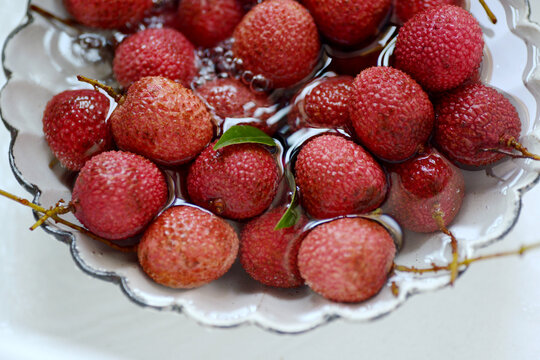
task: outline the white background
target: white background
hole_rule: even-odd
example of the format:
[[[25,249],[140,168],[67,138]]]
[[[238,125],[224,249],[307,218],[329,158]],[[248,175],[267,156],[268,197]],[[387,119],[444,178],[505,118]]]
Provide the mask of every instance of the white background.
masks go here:
[[[181,359],[235,358],[240,359],[320,359],[340,358],[411,359],[540,359],[540,251],[528,254],[521,258],[506,258],[475,264],[458,281],[454,287],[413,297],[392,314],[369,323],[349,323],[339,320],[302,335],[279,335],[251,326],[228,329],[212,329],[201,326],[182,315],[142,308],[128,300],[116,285],[92,278],[76,267],[65,244],[59,242],[40,229],[32,232],[27,229],[35,221],[29,209],[0,197],[0,359]],[[490,249],[513,249],[524,243],[540,240],[539,221],[540,185],[525,195],[521,218],[516,227],[505,240]],[[7,156],[10,136],[4,126],[0,124],[0,188],[22,196],[28,196],[12,175]],[[0,44],[22,18],[26,7],[26,1],[0,0]],[[533,18],[540,23],[540,1],[532,0]],[[0,84],[5,83],[3,72],[0,76]]]

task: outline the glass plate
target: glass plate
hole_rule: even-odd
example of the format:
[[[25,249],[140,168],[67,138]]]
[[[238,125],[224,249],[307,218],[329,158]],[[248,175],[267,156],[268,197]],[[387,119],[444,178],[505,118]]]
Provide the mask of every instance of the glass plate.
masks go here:
[[[129,299],[139,304],[171,312],[171,316],[181,312],[203,325],[225,327],[243,324],[254,324],[272,331],[290,333],[307,331],[337,318],[358,321],[372,320],[389,313],[403,304],[410,295],[434,290],[449,284],[449,274],[416,275],[396,272],[378,295],[364,303],[342,304],[328,301],[304,287],[290,290],[268,288],[249,278],[237,263],[224,277],[203,287],[189,290],[173,290],[155,284],[142,271],[134,254],[124,254],[111,249],[81,234],[48,222],[43,227],[58,239],[68,244],[75,263],[92,276],[117,283]],[[70,192],[61,173],[51,171],[48,165],[53,158],[43,137],[41,119],[45,104],[53,95],[66,89],[86,87],[74,78],[78,73],[97,79],[108,78],[111,72],[110,65],[89,53],[82,52],[73,32],[29,12],[25,23],[11,34],[3,52],[3,66],[9,80],[1,94],[0,103],[1,115],[12,136],[9,156],[16,179],[34,196],[34,202],[49,206],[61,199],[70,199]],[[540,84],[539,56],[540,27],[528,20],[529,6],[526,0],[494,0],[489,4],[499,20],[496,25],[491,24],[478,2],[471,0],[470,10],[481,23],[486,44],[485,57],[482,70],[482,80],[505,92],[517,107],[523,123],[522,141],[535,153],[540,153],[540,145],[536,129],[539,122]],[[484,171],[465,172],[467,194],[462,209],[450,228],[460,241],[461,258],[474,256],[477,250],[503,238],[514,225],[519,215],[522,195],[539,181],[539,164],[528,160],[509,160],[493,168],[490,174]],[[427,268],[432,262],[444,263],[450,260],[449,238],[441,233],[423,235],[405,232],[405,245],[395,260],[397,264]],[[38,0],[36,4],[60,16],[67,16],[58,0]],[[399,294],[394,296],[389,286],[393,282],[399,287]]]

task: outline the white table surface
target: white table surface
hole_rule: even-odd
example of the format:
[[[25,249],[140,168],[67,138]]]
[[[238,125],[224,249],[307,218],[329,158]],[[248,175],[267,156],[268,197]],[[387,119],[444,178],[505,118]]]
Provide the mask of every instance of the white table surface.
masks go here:
[[[183,315],[143,308],[128,300],[118,286],[88,276],[73,263],[66,245],[57,241],[40,229],[32,232],[27,229],[34,221],[31,210],[2,198],[0,204],[0,359],[203,359],[216,358],[257,359],[339,359],[344,358],[401,359],[540,359],[540,251],[521,257],[499,259],[475,264],[458,281],[454,287],[413,297],[398,310],[385,317],[369,323],[350,323],[340,320],[301,335],[278,335],[253,326],[245,326],[229,329],[211,329],[197,324]],[[537,229],[540,204],[540,185],[524,195],[522,214],[517,225],[505,240],[489,250],[512,249],[524,243],[540,240],[540,233]],[[0,124],[0,188],[22,196],[29,196],[12,176],[7,157],[10,135],[4,126]],[[0,44],[23,17],[27,1],[0,0]],[[531,0],[534,21],[540,22],[540,0]],[[0,76],[0,85],[6,81],[3,72]]]

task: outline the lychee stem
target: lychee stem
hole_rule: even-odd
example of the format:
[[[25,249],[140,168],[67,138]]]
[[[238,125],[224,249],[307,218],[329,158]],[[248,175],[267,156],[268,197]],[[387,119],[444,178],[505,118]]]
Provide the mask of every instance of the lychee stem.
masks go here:
[[[496,17],[484,0],[479,0],[480,3],[484,9],[489,18],[493,24],[495,24],[497,23],[497,19]]]
[[[31,228],[30,226],[30,230],[34,230],[43,224],[47,219],[52,217],[56,215],[65,214],[73,211],[73,207],[71,203],[70,203],[66,206],[59,205],[65,201],[61,200],[54,206],[56,207],[52,208],[51,208],[45,212],[45,213]]]
[[[513,137],[509,137],[508,139],[504,138],[500,138],[500,144],[503,146],[514,148],[515,150],[520,152],[522,154],[517,154],[498,148],[483,149],[483,151],[487,151],[496,152],[514,158],[526,158],[536,160],[540,160],[540,156],[532,153],[524,146],[520,143]]]
[[[472,258],[466,259],[457,263],[458,267],[467,267],[471,264],[478,261],[496,258],[509,256],[516,255],[523,255],[525,252],[536,249],[540,249],[540,242],[536,242],[528,245],[522,245],[519,249],[515,250],[511,250],[503,252],[485,255]],[[415,273],[419,274],[436,272],[444,270],[449,271],[451,264],[443,266],[438,266],[433,263],[431,268],[421,268],[409,267],[401,265],[393,264],[393,270],[398,271]]]
[[[69,211],[62,212],[66,209],[70,207],[70,204],[66,207],[60,206],[61,210],[51,209],[48,210],[38,205],[33,203],[26,199],[22,198],[0,189],[0,195],[1,195],[21,204],[27,206],[40,213],[45,214],[45,216],[39,219],[37,223],[29,229],[33,230],[36,228],[49,218],[52,218],[55,222],[63,224],[73,229],[85,234],[94,239],[116,250],[127,253],[137,251],[137,245],[126,247],[120,246],[106,239],[99,237],[88,230],[82,227],[72,223],[59,217],[58,214],[68,213]],[[35,225],[39,223],[39,225]]]
[[[433,214],[433,218],[436,222],[441,232],[445,234],[450,237],[451,241],[452,255],[452,261],[449,266],[451,273],[450,281],[450,285],[453,285],[457,277],[458,269],[458,244],[457,240],[451,231],[445,226],[444,219],[444,212],[437,206]]]
[[[97,80],[91,79],[82,75],[77,75],[77,79],[82,82],[85,82],[93,86],[97,90],[98,88],[103,90],[118,103],[122,102],[123,96],[117,92],[111,87],[101,83]]]
[[[71,19],[64,19],[57,16],[47,11],[36,5],[32,4],[31,3],[29,9],[37,13],[46,18],[52,19],[70,27],[77,28],[75,27],[79,24],[77,22]]]

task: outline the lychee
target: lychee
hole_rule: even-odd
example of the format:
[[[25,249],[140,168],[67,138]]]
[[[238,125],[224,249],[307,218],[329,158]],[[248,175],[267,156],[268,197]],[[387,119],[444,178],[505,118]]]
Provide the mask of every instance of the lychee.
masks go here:
[[[219,78],[205,83],[196,89],[196,93],[206,102],[217,117],[222,121],[227,118],[246,119],[234,122],[239,125],[247,124],[258,128],[271,135],[275,132],[278,122],[270,123],[267,121],[275,112],[275,108],[273,103],[265,93],[254,93],[250,88],[234,78]]]
[[[461,0],[400,0],[396,2],[395,7],[395,11],[397,15],[402,22],[406,22],[416,14],[431,8],[444,5],[453,5],[463,7],[465,1]]]
[[[216,45],[221,41],[231,36],[235,28],[242,18],[244,14],[241,3],[237,0],[182,0],[178,6],[179,30],[196,45],[204,47],[211,47]]]
[[[301,0],[301,2],[310,12],[314,18],[318,28],[323,35],[333,42],[342,45],[356,45],[376,34],[383,21],[389,12],[392,0]]]
[[[97,28],[109,29],[118,28],[141,21],[146,12],[153,7],[153,0],[62,0],[66,9],[77,21],[86,26]]]
[[[502,159],[505,155],[499,151],[512,151],[512,143],[515,144],[520,135],[521,129],[521,124],[519,116],[515,108],[506,97],[493,88],[479,83],[473,83],[444,94],[435,104],[436,117],[435,136],[435,142],[438,149],[452,161],[459,166],[478,168],[492,164]]]
[[[43,129],[46,140],[53,153],[63,166],[73,171],[80,170],[88,159],[99,153],[110,149],[112,145],[112,139],[110,126],[107,120],[110,104],[109,99],[99,91],[93,90],[66,90],[56,95],[48,102],[43,115]]]
[[[198,287],[208,283],[220,277],[227,272],[234,262],[238,253],[239,243],[238,237],[232,226],[220,218],[210,213],[191,206],[176,206],[167,209],[155,220],[151,224],[145,232],[138,247],[138,259],[143,269],[154,281],[167,287],[184,289]]]
[[[352,92],[352,86],[353,78],[349,76],[335,76],[331,77],[317,78],[300,89],[291,101],[292,107],[287,119],[289,124],[293,130],[307,126],[335,128],[338,127],[344,128],[350,124],[349,113],[350,99]]]
[[[328,218],[343,215],[366,212],[376,209],[384,200],[387,188],[386,177],[381,167],[361,146],[337,134],[324,134],[311,139],[303,145],[297,157],[294,167],[296,184],[300,191],[302,205],[310,215],[316,218]]]
[[[456,87],[472,76],[482,61],[484,44],[482,30],[477,20],[467,11],[460,7],[451,5],[446,5],[432,8],[418,14],[405,23],[399,31],[394,53],[395,57],[394,65],[409,74],[426,90],[436,92],[448,90]]]
[[[83,225],[93,233],[106,239],[113,240],[128,238],[141,232],[165,205],[168,198],[168,186],[163,174],[156,165],[141,156],[127,152],[115,151],[109,151],[97,155],[87,161],[76,180],[72,194],[72,203],[75,209],[74,214]]]
[[[354,80],[352,95],[350,101],[350,115],[352,124],[361,143],[376,156],[388,161],[402,161],[414,155],[420,147],[426,143],[433,129],[434,117],[433,106],[424,90],[410,76],[399,70],[389,67],[372,67],[362,71]]]
[[[358,302],[366,300],[376,295],[387,281],[388,274],[392,268],[396,249],[392,238],[386,229],[381,225],[373,221],[362,218],[342,218],[318,226],[309,232],[302,242],[298,256],[298,264],[301,275],[312,290],[333,301],[346,302]]]
[[[294,226],[282,229],[275,230],[275,226],[280,220],[287,208],[279,207],[271,210],[247,223],[241,232],[240,253],[240,258],[242,266],[251,277],[268,286],[289,288],[302,285],[303,281],[298,270],[297,257],[299,247],[304,234],[302,230],[307,221],[305,217],[301,217]]]
[[[441,224],[445,227],[452,221],[459,211],[465,192],[465,185],[463,176],[460,170],[453,165],[434,149],[428,148],[414,158],[402,163],[388,165],[391,183],[388,197],[383,208],[385,212],[394,217],[403,228],[418,232],[432,232],[441,230]]]
[[[276,161],[270,151],[260,145],[250,143],[233,145],[214,150],[214,143],[209,146],[198,156],[190,167],[187,179],[187,188],[190,199],[197,205],[208,209],[218,215],[232,219],[246,219],[260,214],[269,207],[275,197],[280,177],[279,171]]]
[[[178,165],[189,161],[199,154],[211,140],[213,136],[213,125],[211,116],[202,102],[192,91],[173,81],[163,77],[145,77],[131,85],[125,98],[119,104],[110,117],[113,136],[119,148],[139,154],[159,163],[167,165]]]
[[[314,69],[318,61],[321,47],[316,26],[309,12],[297,2],[292,0],[267,0],[255,6],[244,17],[233,33],[233,54],[241,60],[243,69],[248,71],[255,75],[261,75],[269,81],[271,88],[290,87],[308,76]]]
[[[134,82],[146,76],[162,76],[180,82],[188,88],[191,82],[198,73],[195,55],[195,48],[183,34],[173,29],[167,28],[149,28],[131,35],[124,39],[116,49],[113,61],[113,72],[118,82],[122,87],[127,88]]]

